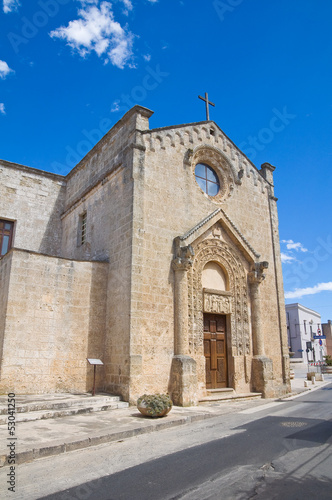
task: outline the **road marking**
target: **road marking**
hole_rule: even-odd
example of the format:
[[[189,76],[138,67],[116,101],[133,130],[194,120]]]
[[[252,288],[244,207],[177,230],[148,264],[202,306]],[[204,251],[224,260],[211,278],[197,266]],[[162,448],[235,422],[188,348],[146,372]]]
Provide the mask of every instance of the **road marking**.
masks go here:
[[[246,414],[250,414],[265,410],[276,406],[280,406],[280,402],[281,403],[284,401],[280,401],[278,402],[274,402],[270,403],[257,407],[250,408],[242,411],[238,413]]]

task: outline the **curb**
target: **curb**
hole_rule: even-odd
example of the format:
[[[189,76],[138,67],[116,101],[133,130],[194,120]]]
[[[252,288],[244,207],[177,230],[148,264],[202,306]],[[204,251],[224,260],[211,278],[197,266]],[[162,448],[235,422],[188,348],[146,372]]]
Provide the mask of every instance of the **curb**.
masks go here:
[[[186,424],[195,422],[218,416],[214,413],[203,413],[205,414],[190,415],[169,421],[164,421],[142,427],[137,427],[132,429],[77,440],[66,443],[40,447],[16,453],[16,464],[18,465],[47,457],[54,456],[73,451],[112,442],[121,440],[132,437]],[[0,455],[0,467],[4,467],[8,466],[8,459],[9,455]]]
[[[24,451],[16,453],[16,464],[18,465],[46,457],[55,456],[73,451],[113,442],[166,429],[196,422],[211,418],[218,417],[219,413],[199,413],[166,420],[154,420],[155,423],[143,426],[137,426],[131,429],[88,437],[67,443],[59,443],[48,446],[46,445],[36,448],[28,449]],[[310,391],[314,391],[332,383],[331,381],[325,381],[317,385],[300,389],[300,392],[293,392],[281,397],[272,400],[277,401],[291,400],[302,396]],[[0,467],[4,467],[8,466],[8,459],[9,455],[5,454],[0,455]]]
[[[281,401],[282,400],[289,400],[297,398],[301,396],[302,396],[310,391],[312,392],[332,383],[331,379],[330,381],[325,381],[320,383],[320,385],[313,385],[310,387],[304,387],[295,392],[295,391],[291,393],[277,399],[277,400]]]

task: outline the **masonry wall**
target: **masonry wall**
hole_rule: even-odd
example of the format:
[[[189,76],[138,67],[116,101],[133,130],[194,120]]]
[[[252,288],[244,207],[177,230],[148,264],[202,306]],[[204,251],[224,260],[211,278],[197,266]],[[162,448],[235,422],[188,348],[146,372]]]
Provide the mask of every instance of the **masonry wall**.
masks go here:
[[[83,392],[92,390],[93,368],[87,363],[86,358],[102,358],[104,350],[106,303],[107,265],[103,263],[77,262],[14,249],[2,259],[0,266],[6,265],[6,261],[11,260],[10,279],[8,295],[7,317],[4,334],[0,392],[21,393]],[[98,388],[103,389],[103,370],[98,368]]]
[[[130,319],[133,217],[133,155],[136,148],[138,129],[148,129],[148,118],[152,113],[141,108],[128,112],[67,177],[67,193],[64,213],[62,217],[63,238],[62,253],[65,257],[92,260],[106,260],[109,264],[107,292],[106,335],[105,351],[102,358],[105,364],[105,388],[111,392],[122,395],[124,399],[129,400],[130,356]],[[87,217],[87,226],[86,241],[82,246],[78,238],[80,217],[85,212]]]
[[[63,255],[83,259],[93,259],[104,260],[109,268],[107,287],[106,342],[102,359],[105,364],[105,380],[106,386],[112,393],[121,394],[126,400],[128,396],[129,374],[129,334],[130,300],[130,278],[132,239],[132,183],[126,181],[130,167],[123,166],[110,176],[106,182],[98,184],[84,199],[79,201],[75,207],[63,216],[63,226],[64,236]],[[84,211],[87,215],[87,226],[86,241],[84,245],[77,244],[77,230],[80,216]]]
[[[326,335],[326,350],[328,356],[329,354],[332,358],[332,325],[331,320],[328,320],[328,323],[322,324],[322,326],[323,334]]]
[[[276,284],[274,260],[280,258],[275,253],[272,242],[272,232],[279,231],[271,223],[269,198],[271,194],[265,179],[234,146],[214,125],[182,126],[175,130],[153,130],[144,135],[146,149],[144,167],[144,189],[143,216],[140,228],[140,247],[133,245],[143,266],[139,277],[133,275],[133,283],[138,283],[136,297],[136,330],[132,337],[132,349],[143,346],[141,367],[136,376],[136,380],[141,382],[140,391],[166,391],[168,387],[171,360],[174,353],[174,300],[173,296],[174,276],[171,268],[174,238],[183,234],[215,210],[221,206],[257,252],[261,254],[260,261],[269,261],[266,278],[261,287],[262,311],[262,326],[265,339],[266,355],[273,360],[275,384],[283,389],[281,335],[286,339],[286,324],[281,325],[280,305]],[[194,172],[195,164],[187,159],[195,148],[204,144],[219,148],[232,164],[237,174],[243,169],[242,185],[233,183],[230,195],[221,202],[216,202],[203,193],[195,181]]]
[[[60,256],[61,246],[61,221],[60,217],[63,209],[65,190],[65,182],[63,177],[61,176],[6,162],[0,160],[0,218],[8,219],[15,222],[14,235],[12,246],[47,254]]]
[[[4,339],[4,335],[6,323],[6,319],[8,296],[10,273],[11,268],[12,252],[3,257],[0,261],[0,359],[2,359],[3,343]]]

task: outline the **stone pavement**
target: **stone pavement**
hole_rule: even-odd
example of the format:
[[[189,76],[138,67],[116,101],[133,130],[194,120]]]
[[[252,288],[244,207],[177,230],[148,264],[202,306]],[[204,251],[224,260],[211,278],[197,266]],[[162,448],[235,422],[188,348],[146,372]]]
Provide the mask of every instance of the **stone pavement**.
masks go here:
[[[17,421],[15,439],[8,434],[7,424],[0,425],[0,466],[8,465],[8,456],[11,444],[15,454],[16,464],[27,462],[48,456],[56,455],[109,442],[122,440],[140,434],[149,433],[163,429],[181,425],[229,413],[243,408],[265,405],[272,400],[260,399],[253,400],[235,400],[205,403],[196,407],[184,408],[175,406],[166,418],[156,419],[143,417],[134,406],[123,408],[87,413],[79,413],[59,418],[52,418],[21,422]],[[285,397],[294,397],[303,392],[316,389],[332,382],[332,375],[326,375],[324,382],[317,382],[312,386],[311,381],[306,389],[303,384],[306,379],[306,367],[295,367],[295,377],[292,381],[292,393]],[[50,400],[58,398],[58,395],[34,397],[40,403],[43,398]],[[25,396],[25,401],[32,400],[34,396]],[[0,400],[3,404],[5,397],[1,396]],[[72,394],[71,399],[76,398]]]

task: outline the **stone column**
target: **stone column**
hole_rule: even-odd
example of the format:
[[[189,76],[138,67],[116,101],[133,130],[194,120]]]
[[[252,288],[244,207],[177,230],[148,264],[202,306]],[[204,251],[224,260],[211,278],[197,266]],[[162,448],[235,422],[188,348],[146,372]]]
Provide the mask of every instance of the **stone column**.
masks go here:
[[[265,279],[265,275],[262,271],[268,267],[268,263],[266,262],[255,264],[254,270],[249,273],[249,279],[251,295],[252,317],[253,346],[253,352],[254,356],[265,356],[264,345],[264,339],[262,330],[261,325],[261,317],[260,294],[260,286],[261,282]]]
[[[174,351],[175,355],[187,355],[189,350],[188,327],[188,280],[187,275],[192,263],[191,259],[187,258],[175,258],[172,263],[172,267],[174,271]]]
[[[255,263],[253,268],[248,276],[250,285],[251,297],[251,311],[253,342],[253,355],[252,374],[253,390],[262,393],[264,397],[269,397],[273,395],[273,367],[272,360],[265,356],[264,341],[264,337],[261,324],[261,318],[262,314],[260,296],[260,285],[265,278],[264,270],[268,268],[268,262],[262,262],[260,263]]]
[[[180,406],[189,406],[197,404],[197,373],[195,360],[189,356],[188,308],[188,271],[192,265],[193,250],[191,246],[184,247],[180,247],[178,238],[175,242],[176,246],[175,257],[172,262],[172,267],[174,271],[174,356],[172,361],[170,387],[170,393],[174,404]]]

